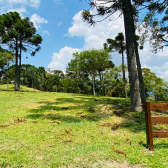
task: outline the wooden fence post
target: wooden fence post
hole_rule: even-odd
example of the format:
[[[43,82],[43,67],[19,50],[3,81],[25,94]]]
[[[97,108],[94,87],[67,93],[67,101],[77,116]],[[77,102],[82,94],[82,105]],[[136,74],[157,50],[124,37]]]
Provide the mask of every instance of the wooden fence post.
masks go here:
[[[147,147],[151,149],[149,150],[153,150],[153,142],[152,127],[151,117],[150,106],[150,102],[145,102],[144,106],[145,104],[145,114],[146,128],[146,133]]]

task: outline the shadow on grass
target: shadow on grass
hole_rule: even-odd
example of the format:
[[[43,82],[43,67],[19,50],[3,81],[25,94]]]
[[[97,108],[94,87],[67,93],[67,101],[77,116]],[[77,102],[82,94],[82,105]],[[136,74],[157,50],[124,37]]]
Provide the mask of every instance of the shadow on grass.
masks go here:
[[[133,133],[146,132],[145,116],[145,112],[130,112],[130,100],[128,99],[97,97],[90,96],[88,97],[85,95],[76,95],[72,98],[56,98],[54,102],[47,101],[43,101],[37,102],[42,105],[37,109],[33,109],[29,110],[28,111],[27,119],[28,118],[35,120],[37,119],[63,122],[70,123],[79,123],[84,121],[93,122],[97,122],[101,121],[102,124],[96,123],[94,124],[101,126],[107,126],[109,127],[108,123],[105,123],[107,118],[114,116],[118,117],[123,119],[122,123],[117,124],[117,121],[110,123],[110,125],[111,129],[115,128],[115,130],[120,129],[120,128],[127,129]],[[168,147],[168,144],[164,143],[160,143],[156,144],[154,142],[154,149],[158,150],[159,149],[164,149]],[[97,110],[89,110],[91,106],[92,107],[96,109],[100,105],[106,108],[107,106],[106,111],[101,110],[95,111]],[[147,147],[146,142],[140,145],[143,145],[146,149]],[[107,113],[108,109],[112,111]],[[162,111],[157,112],[160,114],[161,112]]]
[[[15,87],[11,87],[11,85],[7,91],[7,88],[0,88],[0,91],[15,92],[17,93],[26,92],[32,92],[30,93],[34,92],[32,93],[41,92],[41,91],[36,89],[27,87],[28,86],[22,86],[24,87],[21,86],[19,91],[15,91]],[[27,88],[22,88],[25,87]]]
[[[119,117],[123,119],[123,122],[118,125],[117,129],[120,128],[125,128],[130,130],[130,131],[138,133],[139,132],[146,132],[145,117],[145,116],[144,112],[130,112],[130,99],[118,98],[94,97],[93,96],[81,95],[74,95],[74,97],[72,98],[56,98],[54,102],[47,101],[43,101],[37,102],[42,105],[36,109],[32,109],[27,111],[31,114],[27,115],[28,118],[37,119],[58,120],[70,123],[73,122],[80,122],[84,120],[95,122],[103,120],[113,116],[115,116]],[[106,109],[104,110],[99,110],[98,108],[100,105]],[[117,124],[117,122],[115,123],[110,123],[113,124]]]
[[[43,101],[37,102],[42,105],[36,109],[32,109],[27,111],[32,114],[27,115],[27,118],[36,119],[44,119],[53,120],[57,119],[58,120],[68,122],[80,122],[84,120],[93,121],[99,121],[103,119],[107,118],[111,116],[111,114],[105,114],[95,110],[96,106],[102,104],[107,101],[102,99],[103,98],[93,97],[88,97],[85,95],[83,96],[79,95],[81,96],[76,95],[78,96],[74,96],[74,98],[57,98],[55,102],[45,101]],[[80,97],[80,101],[79,99]]]
[[[168,149],[168,144],[163,142],[159,143],[155,143],[155,141],[153,141],[153,147],[155,152],[155,150],[164,149]],[[141,145],[146,148],[150,151],[150,150],[147,145],[147,143],[142,143]]]
[[[57,114],[49,116],[42,114],[31,114],[27,116],[27,118],[36,119],[42,119],[43,120],[44,119],[51,120],[55,121],[53,120],[58,120],[64,122],[71,123],[72,122],[77,123],[82,121],[78,118],[72,116],[68,116]]]

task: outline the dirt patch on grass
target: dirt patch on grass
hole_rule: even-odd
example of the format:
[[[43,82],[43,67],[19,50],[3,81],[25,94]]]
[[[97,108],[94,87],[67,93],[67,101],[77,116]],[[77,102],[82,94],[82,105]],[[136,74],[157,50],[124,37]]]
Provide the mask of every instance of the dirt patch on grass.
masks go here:
[[[95,168],[99,167],[104,168],[146,168],[148,167],[138,164],[134,165],[130,165],[126,162],[122,163],[120,163],[117,161],[110,162],[110,161],[100,161],[87,165],[83,164],[85,165],[81,167]],[[68,168],[78,168],[82,165],[78,166],[80,165],[69,165]],[[64,168],[64,166],[62,167],[61,165],[61,168]]]
[[[104,161],[105,162],[98,163],[94,163],[92,167],[97,167],[99,163],[100,164],[102,165],[102,168],[148,168],[144,166],[137,164],[139,165],[130,165],[126,162],[122,163],[120,163],[116,161],[112,162]]]
[[[0,125],[0,127],[9,127],[11,125]]]

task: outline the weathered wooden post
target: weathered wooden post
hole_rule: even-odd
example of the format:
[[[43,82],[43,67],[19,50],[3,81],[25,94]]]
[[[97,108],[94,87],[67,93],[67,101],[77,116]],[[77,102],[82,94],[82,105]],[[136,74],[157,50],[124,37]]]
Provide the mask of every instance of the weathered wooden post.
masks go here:
[[[145,113],[146,127],[146,133],[147,147],[151,149],[149,150],[153,150],[153,144],[152,129],[151,117],[150,106],[150,102],[145,102],[144,106],[145,104]]]

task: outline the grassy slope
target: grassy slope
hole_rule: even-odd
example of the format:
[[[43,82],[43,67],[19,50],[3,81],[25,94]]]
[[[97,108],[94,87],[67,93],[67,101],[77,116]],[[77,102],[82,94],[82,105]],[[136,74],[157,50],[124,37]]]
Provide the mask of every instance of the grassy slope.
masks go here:
[[[24,87],[18,92],[12,91],[12,87],[10,84],[10,91],[5,91],[6,86],[2,85],[0,92],[0,167],[40,167],[65,167],[63,166],[73,167],[77,166],[82,167],[97,167],[108,166],[105,164],[111,161],[117,161],[122,162],[127,161],[130,165],[139,164],[148,167],[165,168],[168,164],[168,139],[158,139],[154,140],[154,153],[146,149],[146,142],[144,114],[140,113],[129,113],[130,101],[127,99],[101,97],[97,97],[77,94],[57,93],[42,92]],[[154,128],[157,129],[166,129],[168,128],[161,125]],[[120,151],[125,153],[116,153]],[[62,108],[67,107],[68,109]]]

